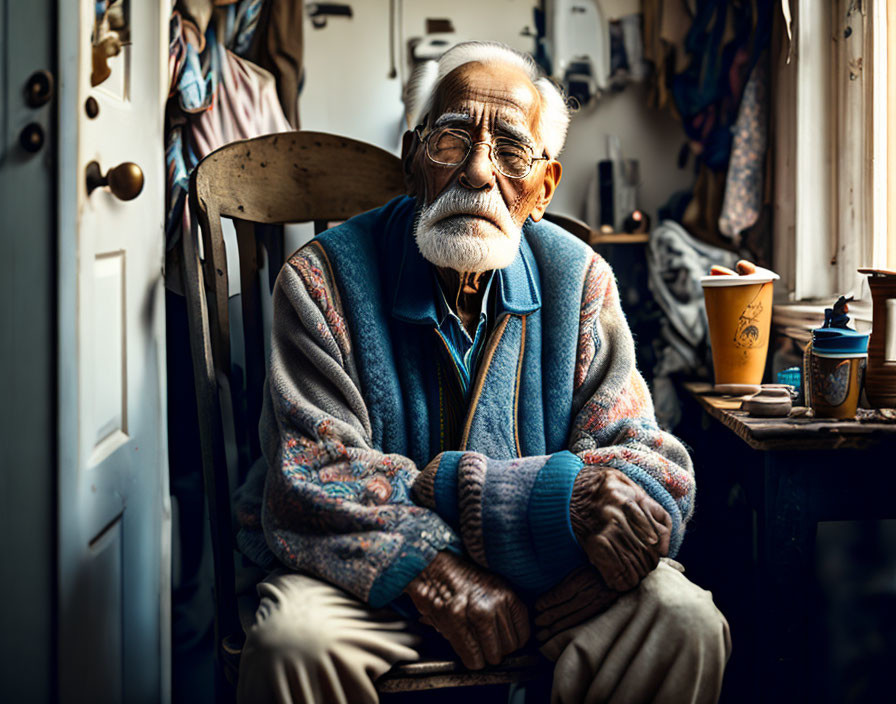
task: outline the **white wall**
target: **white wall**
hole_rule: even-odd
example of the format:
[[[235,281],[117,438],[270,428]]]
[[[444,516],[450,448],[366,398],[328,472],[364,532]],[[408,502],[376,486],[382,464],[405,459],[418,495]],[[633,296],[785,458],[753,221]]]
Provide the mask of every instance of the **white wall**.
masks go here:
[[[352,4],[353,18],[330,18],[325,28],[315,29],[306,15],[304,31],[304,56],[306,80],[300,100],[301,129],[339,133],[376,144],[397,153],[404,128],[401,95],[401,77],[407,77],[406,56],[406,40],[425,35],[426,18],[451,18],[458,39],[485,39],[501,41],[523,51],[531,51],[534,45],[532,37],[520,36],[524,26],[532,27],[532,10],[536,0],[454,0],[450,3],[436,0],[407,0],[397,3],[403,9],[401,27],[394,39],[398,77],[389,79],[390,53],[389,0],[355,0]]]
[[[402,113],[401,88],[398,80],[388,80],[389,62],[389,0],[363,0],[352,4],[354,18],[331,18],[324,29],[314,29],[306,15],[304,30],[304,52],[305,82],[299,103],[302,129],[336,133],[373,143],[390,150],[396,149],[400,117]]]
[[[563,178],[549,209],[556,212],[569,214],[584,219],[586,198],[589,182],[596,170],[596,162],[606,157],[606,135],[613,134],[620,139],[624,158],[638,159],[641,179],[639,194],[639,207],[650,215],[655,225],[657,208],[666,202],[673,192],[689,188],[693,182],[693,168],[678,169],[676,164],[679,151],[686,138],[679,122],[667,112],[647,108],[647,95],[645,86],[632,84],[620,93],[610,95],[581,110],[573,116],[565,149],[560,158],[563,168]]]
[[[436,0],[405,0],[396,4],[403,8],[401,30],[394,39],[399,78],[389,79],[389,0],[354,0],[352,19],[331,18],[324,29],[314,29],[306,16],[305,35],[305,86],[299,102],[302,129],[338,133],[366,141],[397,153],[404,128],[400,78],[408,73],[405,63],[407,39],[425,34],[425,18],[451,18],[458,38],[499,40],[523,51],[533,50],[533,38],[521,35],[524,27],[533,28],[532,11],[538,0],[453,0],[452,4]],[[605,157],[605,135],[610,132],[620,137],[625,156],[639,159],[642,178],[641,207],[655,217],[656,209],[674,191],[691,185],[691,173],[677,170],[674,162],[684,137],[678,122],[667,114],[646,109],[645,89],[633,85],[621,93],[606,98],[574,115],[566,148],[561,158],[565,173],[551,210],[583,217],[586,188],[598,160]]]

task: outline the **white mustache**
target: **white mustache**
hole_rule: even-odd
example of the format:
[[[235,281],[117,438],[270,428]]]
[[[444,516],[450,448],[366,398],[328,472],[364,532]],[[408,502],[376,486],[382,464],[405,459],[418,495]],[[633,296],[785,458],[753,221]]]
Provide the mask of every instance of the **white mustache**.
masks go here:
[[[497,189],[486,191],[470,191],[456,184],[441,194],[430,205],[420,208],[414,226],[414,238],[423,257],[436,266],[467,272],[477,272],[504,268],[510,264],[519,251],[521,228],[513,222],[508,209]],[[488,228],[478,217],[492,226]]]
[[[429,226],[448,218],[457,216],[478,217],[488,220],[505,233],[511,233],[519,228],[513,221],[506,205],[496,189],[491,189],[487,191],[470,191],[455,185],[448,190],[439,195],[435,201],[424,208],[421,219]]]

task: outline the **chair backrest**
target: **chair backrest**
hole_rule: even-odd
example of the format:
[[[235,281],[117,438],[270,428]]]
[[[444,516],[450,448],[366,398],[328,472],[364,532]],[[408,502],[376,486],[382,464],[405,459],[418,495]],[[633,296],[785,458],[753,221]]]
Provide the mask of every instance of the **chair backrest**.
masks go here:
[[[232,485],[246,474],[249,464],[260,455],[257,432],[266,362],[262,318],[262,295],[270,296],[275,276],[284,260],[282,224],[314,221],[318,230],[321,223],[343,220],[380,205],[405,191],[399,158],[381,149],[349,138],[317,132],[292,132],[263,136],[226,145],[205,157],[191,175],[189,197],[193,226],[182,237],[183,288],[186,301],[198,409],[203,477],[211,527],[215,582],[215,638],[217,656],[224,637],[241,632],[235,596],[233,522],[230,499]],[[221,218],[232,218],[236,231],[240,279],[241,336],[244,365],[241,375],[232,363],[231,330],[227,252]],[[258,273],[266,255],[270,276],[264,287]],[[235,453],[228,448],[232,443],[241,450]]]
[[[572,216],[551,212],[545,212],[544,219],[559,226],[574,235],[585,243],[590,244],[593,231],[589,225],[582,221]]]

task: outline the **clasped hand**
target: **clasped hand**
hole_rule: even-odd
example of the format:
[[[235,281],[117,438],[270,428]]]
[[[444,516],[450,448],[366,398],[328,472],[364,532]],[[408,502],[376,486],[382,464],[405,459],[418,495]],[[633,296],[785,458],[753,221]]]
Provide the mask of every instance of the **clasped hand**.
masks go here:
[[[504,580],[469,563],[447,552],[442,552],[405,589],[422,616],[421,621],[434,627],[447,639],[466,667],[479,670],[487,664],[498,665],[506,655],[522,647],[529,640],[530,630],[527,608]]]
[[[657,565],[660,557],[668,555],[673,522],[667,512],[639,486],[617,469],[588,465],[581,470],[574,484],[570,505],[570,518],[573,531],[589,560],[612,591],[623,592],[635,588]]]
[[[538,634],[540,642],[604,610],[623,592],[634,589],[669,551],[672,523],[669,514],[641,488],[620,471],[608,467],[585,466],[575,480],[570,505],[570,519],[574,533],[593,567],[584,567],[575,571],[536,602]],[[446,638],[468,668],[479,669],[488,664],[497,665],[507,655],[522,647],[529,640],[530,628],[526,606],[503,579],[447,552],[442,552],[405,589],[421,614],[421,621],[433,626]]]
[[[574,534],[586,553],[591,564],[575,570],[536,601],[536,636],[539,643],[602,612],[615,602],[620,593],[635,588],[645,576],[657,566],[659,558],[668,554],[672,525],[668,513],[641,488],[620,471],[606,467],[586,466],[576,478],[570,503],[570,517]]]

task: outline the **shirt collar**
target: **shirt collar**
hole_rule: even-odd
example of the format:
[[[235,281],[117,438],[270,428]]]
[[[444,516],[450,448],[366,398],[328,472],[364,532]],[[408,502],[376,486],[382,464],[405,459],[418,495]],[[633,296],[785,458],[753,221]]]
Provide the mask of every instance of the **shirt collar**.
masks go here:
[[[462,324],[459,317],[456,312],[449,303],[434,267],[432,269],[433,283],[436,290],[435,294],[438,323],[440,327],[444,324],[446,317],[453,316],[462,327]],[[481,299],[481,306],[479,320],[487,314],[488,301],[493,281],[495,280],[494,271],[487,278]]]
[[[434,267],[420,254],[412,233],[414,218],[410,218],[402,224],[405,229],[402,245],[402,260],[398,272],[392,311],[395,317],[410,323],[438,325],[441,318],[433,289]],[[506,313],[525,315],[541,308],[541,303],[537,269],[532,251],[527,241],[527,234],[534,224],[529,219],[524,226],[518,254],[509,266],[496,272],[488,285],[496,287],[495,295],[496,319]]]

